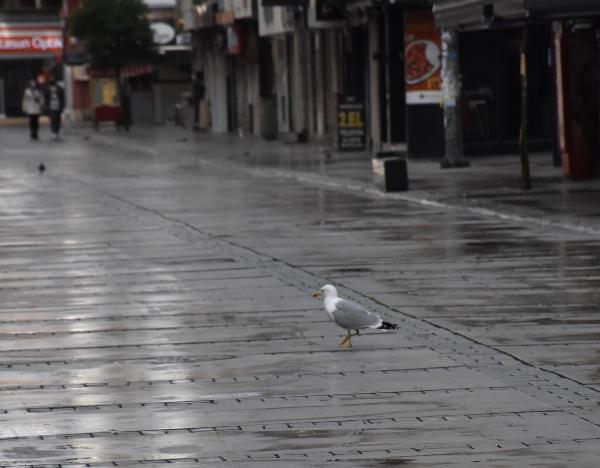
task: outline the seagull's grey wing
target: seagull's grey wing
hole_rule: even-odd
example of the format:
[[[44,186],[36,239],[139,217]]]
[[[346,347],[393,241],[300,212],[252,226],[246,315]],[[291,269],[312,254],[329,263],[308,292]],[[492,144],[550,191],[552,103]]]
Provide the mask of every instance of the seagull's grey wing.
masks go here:
[[[356,303],[342,299],[340,299],[335,304],[336,309],[332,314],[335,322],[343,328],[350,329],[375,328],[379,327],[382,323],[382,319],[377,315],[370,312],[360,305]]]

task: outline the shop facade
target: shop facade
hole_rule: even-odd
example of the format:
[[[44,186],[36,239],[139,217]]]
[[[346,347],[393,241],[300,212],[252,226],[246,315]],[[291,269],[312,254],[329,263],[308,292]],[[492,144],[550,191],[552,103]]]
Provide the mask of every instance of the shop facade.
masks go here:
[[[56,19],[52,21],[27,22],[9,21],[0,23],[0,114],[9,117],[14,117],[22,115],[21,106],[21,99],[25,88],[30,80],[36,79],[42,86],[51,76],[58,80],[62,80],[62,58],[63,42],[62,29],[57,12]]]
[[[476,0],[467,4],[458,0],[435,0],[433,9],[437,24],[442,28],[457,32],[460,38],[463,118],[462,123],[466,151],[485,152],[515,153],[518,147],[521,101],[520,77],[524,62],[527,79],[527,108],[528,146],[530,150],[553,150],[555,163],[562,166],[565,175],[575,179],[594,177],[600,173],[600,66],[600,3],[596,0]],[[520,59],[520,50],[525,51]]]

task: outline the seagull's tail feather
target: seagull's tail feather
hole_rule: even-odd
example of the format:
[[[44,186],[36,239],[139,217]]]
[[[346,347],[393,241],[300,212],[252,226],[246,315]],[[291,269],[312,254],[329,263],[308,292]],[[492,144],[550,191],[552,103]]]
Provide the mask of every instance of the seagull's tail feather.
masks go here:
[[[390,330],[395,330],[399,328],[397,324],[392,323],[384,321],[382,321],[381,325],[377,328],[379,329]]]

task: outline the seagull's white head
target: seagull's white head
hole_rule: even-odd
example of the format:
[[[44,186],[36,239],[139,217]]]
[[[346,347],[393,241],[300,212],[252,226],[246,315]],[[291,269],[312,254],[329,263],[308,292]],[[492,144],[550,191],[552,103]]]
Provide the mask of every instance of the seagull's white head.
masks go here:
[[[337,298],[338,297],[336,288],[332,285],[328,284],[320,288],[320,290],[314,294],[315,297],[319,297],[324,296],[325,298],[329,297],[333,298]]]

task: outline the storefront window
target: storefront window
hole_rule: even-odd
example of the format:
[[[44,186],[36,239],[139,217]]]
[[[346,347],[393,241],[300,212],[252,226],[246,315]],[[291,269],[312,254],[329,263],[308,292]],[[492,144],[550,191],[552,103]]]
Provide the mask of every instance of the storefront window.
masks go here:
[[[522,39],[522,30],[518,28],[474,31],[460,33],[460,49],[461,71],[463,76],[462,103],[464,139],[467,152],[481,153],[489,150],[507,153],[517,151],[520,125],[521,93],[519,67],[519,50]],[[547,26],[540,25],[530,29],[528,59],[529,144],[542,149],[547,148],[551,138],[552,126],[552,110],[550,106],[551,81],[546,78],[551,75],[548,60],[550,33]]]

